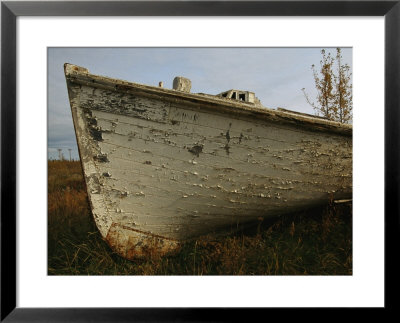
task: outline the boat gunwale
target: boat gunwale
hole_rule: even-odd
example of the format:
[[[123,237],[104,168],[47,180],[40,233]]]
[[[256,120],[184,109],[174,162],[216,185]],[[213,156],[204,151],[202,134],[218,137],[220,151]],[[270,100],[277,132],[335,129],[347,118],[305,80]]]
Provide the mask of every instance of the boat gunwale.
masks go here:
[[[253,119],[263,119],[267,121],[274,122],[305,128],[310,131],[329,132],[352,137],[352,125],[341,123],[312,116],[307,116],[288,110],[274,110],[263,106],[259,108],[252,103],[229,101],[227,99],[209,94],[202,94],[190,93],[122,80],[90,73],[87,69],[73,64],[65,63],[64,65],[65,75],[68,81],[87,86],[125,93],[132,93],[146,97],[155,98],[159,100],[161,95],[166,100],[177,104],[186,105],[184,104],[195,105],[195,109],[203,108],[209,111],[247,116]]]

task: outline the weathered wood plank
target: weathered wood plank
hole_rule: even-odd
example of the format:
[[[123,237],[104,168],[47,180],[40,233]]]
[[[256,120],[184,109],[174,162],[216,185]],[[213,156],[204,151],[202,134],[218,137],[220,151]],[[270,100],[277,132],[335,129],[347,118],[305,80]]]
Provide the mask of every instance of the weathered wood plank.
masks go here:
[[[158,148],[162,151],[158,153],[153,143],[149,142],[143,146],[138,144],[137,149],[129,148],[104,141],[99,144],[103,154],[105,154],[110,162],[116,159],[131,160],[137,167],[147,167],[145,165],[158,168],[170,168],[174,170],[185,169],[190,173],[196,173],[200,176],[205,177],[210,176],[216,172],[220,175],[220,171],[227,170],[232,178],[244,173],[248,173],[253,175],[266,176],[273,178],[280,178],[291,181],[303,181],[308,180],[314,182],[321,182],[330,183],[333,181],[340,182],[346,177],[350,179],[350,174],[345,174],[337,175],[331,168],[326,170],[314,167],[308,167],[302,171],[300,167],[293,168],[293,164],[283,164],[281,159],[280,163],[273,161],[269,162],[255,161],[243,161],[231,159],[229,164],[226,160],[210,155],[202,155],[199,159],[193,156],[185,150],[180,150],[174,147],[168,147],[169,149]],[[176,158],[177,154],[183,155],[182,159]],[[338,172],[342,171],[339,164]],[[141,141],[135,140],[136,144]],[[292,172],[291,167],[296,170]],[[187,155],[187,159],[183,159]]]
[[[97,119],[99,131],[103,131],[106,135],[112,133],[125,136],[125,140],[131,141],[136,138],[146,141],[154,141],[161,142],[172,147],[178,147],[189,151],[192,147],[197,145],[201,147],[201,153],[216,155],[220,156],[221,158],[236,159],[235,156],[243,156],[247,159],[254,157],[272,156],[278,159],[287,159],[302,162],[304,161],[304,155],[310,155],[310,161],[314,161],[316,156],[324,159],[319,165],[325,165],[325,161],[329,158],[333,157],[339,160],[342,158],[351,158],[351,151],[349,154],[349,142],[346,140],[339,140],[335,142],[325,142],[323,143],[301,139],[297,139],[297,143],[267,142],[258,139],[256,144],[251,145],[251,137],[240,139],[240,136],[231,138],[227,143],[226,135],[222,133],[215,137],[202,135],[198,135],[196,129],[187,134],[178,134],[179,129],[166,131],[153,127],[134,126],[129,124],[119,123],[107,121],[103,119]],[[196,155],[196,151],[191,151]]]

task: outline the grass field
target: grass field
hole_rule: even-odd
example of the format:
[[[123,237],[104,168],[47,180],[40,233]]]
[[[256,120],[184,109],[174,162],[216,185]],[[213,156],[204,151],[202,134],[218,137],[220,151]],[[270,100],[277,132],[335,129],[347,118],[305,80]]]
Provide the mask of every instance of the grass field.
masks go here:
[[[48,275],[55,275],[352,275],[352,209],[350,204],[332,205],[285,216],[258,223],[254,227],[217,240],[201,239],[184,244],[179,253],[169,256],[130,261],[124,259],[115,254],[102,239],[91,217],[80,161],[48,161]]]

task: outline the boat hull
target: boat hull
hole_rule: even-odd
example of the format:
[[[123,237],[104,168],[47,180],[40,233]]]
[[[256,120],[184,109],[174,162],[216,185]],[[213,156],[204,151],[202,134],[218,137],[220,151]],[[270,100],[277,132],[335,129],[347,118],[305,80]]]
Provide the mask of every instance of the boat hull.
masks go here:
[[[94,218],[101,234],[114,250],[124,257],[131,259],[149,254],[164,254],[179,248],[180,242],[200,236],[236,228],[239,224],[250,223],[265,217],[270,217],[324,204],[333,199],[347,199],[352,197],[352,140],[350,131],[326,131],[319,126],[308,128],[295,120],[290,122],[277,122],[275,117],[258,118],[252,113],[238,113],[234,108],[213,108],[212,102],[183,99],[176,96],[151,95],[141,88],[110,86],[111,81],[90,83],[87,76],[83,79],[70,77],[75,73],[66,71],[69,95],[77,140],[89,198]]]

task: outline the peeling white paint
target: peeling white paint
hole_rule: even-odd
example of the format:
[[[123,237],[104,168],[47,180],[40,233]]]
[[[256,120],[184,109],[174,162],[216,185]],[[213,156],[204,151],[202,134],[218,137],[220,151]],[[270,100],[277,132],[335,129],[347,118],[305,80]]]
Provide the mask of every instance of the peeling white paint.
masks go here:
[[[150,242],[156,244],[154,252],[164,253],[177,247],[180,241],[235,225],[239,222],[255,221],[260,217],[272,216],[327,202],[329,198],[348,199],[352,194],[352,146],[351,127],[299,115],[258,108],[248,103],[238,104],[223,99],[140,85],[91,75],[68,65],[66,71],[71,107],[79,149],[93,214],[102,236],[122,255],[128,258],[142,255]]]

